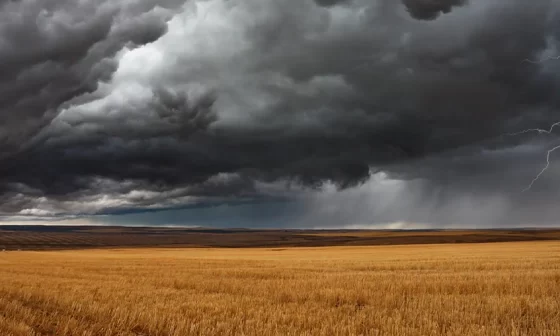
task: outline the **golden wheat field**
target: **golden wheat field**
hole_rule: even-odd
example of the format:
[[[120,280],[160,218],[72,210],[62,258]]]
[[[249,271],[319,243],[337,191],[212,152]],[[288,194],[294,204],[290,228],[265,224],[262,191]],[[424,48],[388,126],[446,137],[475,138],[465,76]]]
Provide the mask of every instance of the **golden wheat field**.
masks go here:
[[[129,249],[34,252],[0,252],[0,335],[560,335],[560,241],[514,243],[302,248],[269,249]]]

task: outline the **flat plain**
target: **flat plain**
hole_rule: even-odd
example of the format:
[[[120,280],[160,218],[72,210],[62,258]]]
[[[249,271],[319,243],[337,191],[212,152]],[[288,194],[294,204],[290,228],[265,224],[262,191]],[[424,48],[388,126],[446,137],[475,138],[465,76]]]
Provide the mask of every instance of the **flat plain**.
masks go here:
[[[530,242],[372,246],[258,248],[154,248],[47,251],[11,251],[0,253],[0,335],[279,335],[560,335],[560,241],[536,241]]]
[[[522,241],[560,240],[560,229],[440,230],[343,230],[249,229],[170,228],[162,227],[121,227],[99,226],[34,226],[0,225],[0,250],[46,250],[129,247],[299,247],[387,245],[459,243],[472,243]]]

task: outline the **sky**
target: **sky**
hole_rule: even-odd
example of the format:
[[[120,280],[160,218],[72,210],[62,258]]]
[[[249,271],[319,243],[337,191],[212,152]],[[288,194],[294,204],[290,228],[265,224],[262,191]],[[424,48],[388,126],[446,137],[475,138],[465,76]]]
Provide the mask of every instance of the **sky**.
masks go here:
[[[560,0],[205,0],[71,0],[0,0],[0,223],[7,224],[47,223],[117,225],[167,225],[270,228],[423,228],[557,226],[560,168],[560,127],[549,129],[560,120]]]

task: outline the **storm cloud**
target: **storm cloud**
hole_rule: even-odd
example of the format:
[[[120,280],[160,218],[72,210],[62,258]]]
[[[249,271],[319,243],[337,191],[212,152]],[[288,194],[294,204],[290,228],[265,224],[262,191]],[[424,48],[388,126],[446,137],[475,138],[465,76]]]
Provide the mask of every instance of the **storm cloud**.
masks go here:
[[[0,91],[0,212],[6,216],[95,214],[121,209],[141,209],[271,198],[299,199],[304,196],[320,195],[325,184],[340,189],[358,188],[381,171],[388,180],[423,184],[413,192],[419,196],[443,189],[441,194],[458,200],[468,196],[500,199],[500,204],[543,204],[557,193],[546,187],[560,180],[553,172],[546,174],[529,199],[516,193],[542,168],[547,150],[559,139],[553,134],[504,135],[528,128],[547,127],[558,120],[558,63],[551,62],[525,62],[556,55],[560,30],[557,1],[483,0],[324,1],[296,0],[287,5],[271,0],[158,1],[154,0],[88,2],[22,0],[0,3]],[[395,203],[396,208],[417,209],[416,205]],[[303,205],[318,206],[307,198]]]
[[[425,20],[432,20],[438,17],[442,13],[447,13],[451,12],[452,8],[458,6],[462,6],[466,4],[469,0],[403,0],[403,3],[407,8],[411,15],[415,18]]]

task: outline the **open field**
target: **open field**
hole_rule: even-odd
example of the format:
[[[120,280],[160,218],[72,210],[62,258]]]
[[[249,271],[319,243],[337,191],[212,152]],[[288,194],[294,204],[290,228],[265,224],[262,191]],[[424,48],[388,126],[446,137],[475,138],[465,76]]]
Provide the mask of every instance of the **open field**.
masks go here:
[[[560,229],[493,230],[416,230],[412,231],[398,230],[261,230],[235,229],[203,229],[134,227],[71,226],[0,226],[0,250],[38,250],[131,247],[304,247],[337,246],[391,245],[400,244],[478,243],[489,242],[560,240]]]
[[[35,252],[21,251],[0,253],[0,335],[326,335],[560,335],[560,241],[535,242],[350,247],[230,249],[211,248],[161,249],[109,249]]]

